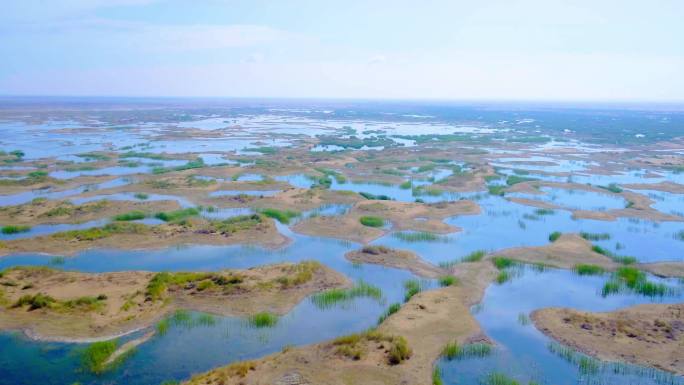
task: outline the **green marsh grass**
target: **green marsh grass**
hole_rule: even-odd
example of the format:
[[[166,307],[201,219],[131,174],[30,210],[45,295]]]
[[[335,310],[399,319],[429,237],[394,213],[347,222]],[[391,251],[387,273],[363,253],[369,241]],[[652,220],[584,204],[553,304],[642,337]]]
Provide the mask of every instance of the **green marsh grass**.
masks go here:
[[[105,363],[117,349],[118,345],[118,341],[116,338],[115,340],[103,341],[92,343],[83,351],[81,359],[84,367],[89,371],[96,374],[104,372],[107,369]]]
[[[397,312],[401,309],[401,304],[399,303],[392,303],[388,308],[388,309],[384,311],[381,315],[378,320],[378,325],[384,322],[388,317]]]
[[[589,264],[577,264],[573,269],[573,271],[579,275],[600,275],[605,273],[605,269],[602,267],[597,265]]]
[[[620,193],[624,190],[615,183],[610,183],[609,185],[605,185],[599,186],[597,187],[604,189],[613,193]]]
[[[412,182],[410,181],[405,181],[399,185],[400,188],[405,190],[412,189]]]
[[[404,289],[405,294],[404,301],[407,302],[414,296],[420,292],[421,292],[423,288],[423,284],[419,280],[415,279],[411,279],[404,282]]]
[[[550,242],[554,242],[560,238],[562,234],[561,232],[555,231],[550,234],[548,238]]]
[[[508,281],[513,278],[512,277],[511,274],[507,271],[505,270],[503,270],[499,272],[495,279],[495,282],[498,284],[502,284]]]
[[[443,385],[442,375],[441,371],[439,367],[435,366],[433,369],[432,376],[432,385]]]
[[[643,272],[634,267],[625,266],[617,269],[613,274],[612,278],[604,284],[602,291],[604,297],[612,294],[616,294],[625,291],[633,292],[639,294],[649,297],[661,297],[674,294],[674,289],[663,284],[649,281],[647,275]]]
[[[439,278],[439,282],[440,286],[444,287],[456,285],[458,284],[458,279],[454,276],[450,275],[446,275]]]
[[[518,314],[518,323],[521,325],[525,326],[530,324],[531,322],[530,318],[529,317],[526,313],[523,312]]]
[[[159,219],[166,222],[174,222],[186,219],[189,217],[196,216],[200,214],[199,210],[195,208],[187,208],[185,209],[181,209],[173,211],[164,212],[160,212],[155,214],[155,218]]]
[[[594,241],[609,240],[612,236],[608,233],[598,233],[580,232],[580,236],[585,239],[587,240]]]
[[[447,242],[448,238],[432,233],[428,232],[418,231],[403,231],[401,232],[396,232],[392,234],[393,237],[409,243],[418,242]]]
[[[463,257],[461,260],[463,262],[477,262],[482,260],[482,258],[486,255],[486,251],[484,250],[476,250]]]
[[[289,224],[292,219],[297,217],[301,215],[299,212],[291,210],[281,210],[273,208],[267,208],[259,211],[261,213],[266,216],[277,220],[283,224]]]
[[[360,195],[369,200],[392,200],[392,198],[386,195],[378,195],[366,192],[359,192]]]
[[[360,223],[365,226],[378,228],[384,226],[385,220],[382,218],[374,216],[363,216],[359,218]]]
[[[146,214],[142,211],[136,210],[117,215],[112,218],[113,220],[118,221],[131,221],[140,220],[146,218]]]
[[[471,358],[482,358],[490,355],[492,351],[491,345],[483,343],[475,343],[460,345],[456,342],[450,342],[443,349],[441,355],[445,359],[450,361]]]
[[[629,256],[625,256],[617,255],[606,249],[598,245],[592,245],[591,250],[597,253],[611,258],[614,262],[619,263],[624,265],[628,265],[635,264],[637,261],[635,257]]]
[[[379,288],[359,280],[353,287],[344,289],[336,288],[317,293],[310,297],[313,304],[320,309],[326,309],[343,303],[347,303],[357,298],[364,297],[373,299],[379,301],[382,299],[382,290]]]
[[[497,269],[502,270],[516,265],[520,263],[510,258],[497,256],[499,257],[493,257],[492,262]]]
[[[250,325],[256,328],[261,328],[272,327],[276,325],[279,319],[277,315],[267,312],[260,312],[249,317],[248,321]]]
[[[15,234],[27,232],[31,230],[31,227],[26,225],[5,225],[7,226],[3,226],[0,230],[3,234]]]
[[[491,195],[500,196],[504,196],[505,194],[505,190],[506,186],[500,185],[489,185],[488,187],[487,185],[488,193]]]
[[[135,193],[134,196],[136,199],[141,200],[145,200],[149,198],[149,195],[145,193]]]

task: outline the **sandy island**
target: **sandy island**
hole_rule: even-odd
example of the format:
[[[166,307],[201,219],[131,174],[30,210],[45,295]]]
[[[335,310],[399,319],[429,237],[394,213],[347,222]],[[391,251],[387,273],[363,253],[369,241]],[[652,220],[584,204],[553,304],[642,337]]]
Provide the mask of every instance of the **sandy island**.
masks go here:
[[[646,304],[606,313],[591,313],[562,308],[551,308],[539,310],[532,313],[532,319],[541,331],[564,344],[601,359],[611,361],[625,361],[640,365],[653,367],[680,375],[684,375],[684,304]]]

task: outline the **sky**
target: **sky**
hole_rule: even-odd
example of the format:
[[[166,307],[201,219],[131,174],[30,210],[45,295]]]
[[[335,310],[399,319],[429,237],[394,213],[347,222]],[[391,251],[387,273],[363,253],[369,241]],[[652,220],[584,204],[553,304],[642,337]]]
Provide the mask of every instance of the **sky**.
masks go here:
[[[255,97],[484,100],[621,101],[684,102],[684,1],[680,0],[443,0],[244,0],[2,0],[0,16],[0,95],[53,95]]]

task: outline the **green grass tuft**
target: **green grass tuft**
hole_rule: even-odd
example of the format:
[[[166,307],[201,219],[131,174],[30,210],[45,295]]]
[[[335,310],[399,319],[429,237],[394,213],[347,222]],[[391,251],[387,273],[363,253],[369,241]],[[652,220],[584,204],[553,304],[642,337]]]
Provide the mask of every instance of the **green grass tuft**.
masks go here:
[[[101,373],[106,370],[105,363],[116,350],[118,346],[118,340],[112,340],[108,341],[103,341],[90,344],[85,350],[82,355],[82,365],[88,370],[93,373]]]
[[[189,217],[196,216],[200,214],[199,210],[195,208],[187,208],[173,211],[165,212],[160,212],[155,214],[155,218],[162,220],[166,222],[174,222],[179,221],[185,219]]]
[[[290,210],[280,210],[272,208],[261,209],[259,212],[266,216],[277,220],[283,224],[289,224],[291,219],[299,216],[300,214],[299,212]]]
[[[600,275],[604,273],[605,269],[602,267],[597,265],[589,264],[577,264],[573,269],[577,274],[582,275]]]
[[[253,315],[249,317],[249,324],[255,328],[259,328],[272,327],[276,325],[278,321],[278,316],[268,312],[262,312]]]
[[[113,220],[118,221],[131,221],[144,219],[147,215],[143,212],[138,210],[134,210],[126,213],[117,215],[113,217]]]
[[[359,220],[362,225],[370,227],[380,227],[384,226],[384,219],[379,217],[371,216],[361,216]]]
[[[3,226],[0,231],[4,234],[15,234],[20,233],[27,232],[31,230],[31,226],[21,225],[6,225],[8,226]]]

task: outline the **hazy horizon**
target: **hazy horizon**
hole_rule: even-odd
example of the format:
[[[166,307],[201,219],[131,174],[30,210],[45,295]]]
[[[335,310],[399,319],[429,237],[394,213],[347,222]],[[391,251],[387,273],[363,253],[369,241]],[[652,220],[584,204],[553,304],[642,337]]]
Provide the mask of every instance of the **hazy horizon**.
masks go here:
[[[189,3],[176,0],[125,0],[103,1],[67,0],[46,3],[36,0],[7,2],[0,18],[0,53],[5,57],[0,67],[0,94],[11,96],[61,96],[223,98],[260,98],[396,100],[475,102],[529,102],[684,103],[684,45],[679,41],[684,32],[679,16],[684,14],[684,2],[662,1],[647,4],[636,1],[575,2],[551,1],[491,1],[481,5],[463,1],[434,1],[417,6],[407,1],[344,1],[318,2],[303,0],[287,2],[213,0]]]

